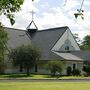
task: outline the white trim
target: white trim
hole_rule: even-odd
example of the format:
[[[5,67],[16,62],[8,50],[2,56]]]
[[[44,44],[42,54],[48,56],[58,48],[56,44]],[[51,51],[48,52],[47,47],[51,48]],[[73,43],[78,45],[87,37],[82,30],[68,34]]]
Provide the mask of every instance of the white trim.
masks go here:
[[[74,55],[70,53],[61,53],[52,51],[54,52],[54,53],[63,58],[67,60],[75,60],[79,61],[80,60],[84,60],[82,59],[81,58]]]
[[[70,45],[74,48],[70,48],[70,51],[79,50],[80,50],[80,49],[74,38],[71,33],[69,29],[68,28],[65,32],[60,38],[57,42],[52,49],[52,51],[60,51],[60,48],[64,45],[66,40],[69,40],[71,44]]]

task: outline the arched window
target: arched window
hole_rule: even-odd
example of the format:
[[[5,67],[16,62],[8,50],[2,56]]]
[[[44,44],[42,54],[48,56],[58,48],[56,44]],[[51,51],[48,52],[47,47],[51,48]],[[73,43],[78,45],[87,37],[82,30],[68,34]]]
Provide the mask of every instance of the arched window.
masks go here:
[[[69,51],[69,46],[66,46],[65,49],[67,51]]]

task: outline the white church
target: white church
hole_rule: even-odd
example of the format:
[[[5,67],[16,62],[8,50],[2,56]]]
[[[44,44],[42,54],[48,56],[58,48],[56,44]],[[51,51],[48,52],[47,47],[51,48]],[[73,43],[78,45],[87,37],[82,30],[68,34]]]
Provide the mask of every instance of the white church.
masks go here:
[[[35,72],[43,74],[47,74],[50,73],[50,72],[46,70],[43,66],[44,66],[44,63],[46,63],[51,60],[60,60],[65,62],[65,66],[64,69],[63,74],[66,74],[66,70],[69,65],[72,69],[74,68],[75,70],[75,68],[80,70],[81,72],[85,61],[89,61],[90,59],[90,51],[81,51],[75,39],[68,26],[63,26],[65,27],[48,28],[50,29],[40,30],[36,29],[38,28],[33,29],[27,28],[27,30],[22,30],[13,28],[9,28],[5,27],[4,29],[8,34],[8,39],[7,48],[8,48],[7,52],[8,54],[10,50],[14,48],[16,48],[22,45],[26,45],[31,44],[37,46],[39,49],[40,47],[41,52],[41,56],[40,61],[43,62],[43,65],[37,65],[37,70],[33,69],[32,70],[33,74]],[[7,68],[5,69],[5,73],[20,73],[19,69],[15,67],[12,66],[12,63],[11,65],[8,59],[7,61],[7,57],[5,61],[7,62]],[[30,25],[35,22],[32,21]]]

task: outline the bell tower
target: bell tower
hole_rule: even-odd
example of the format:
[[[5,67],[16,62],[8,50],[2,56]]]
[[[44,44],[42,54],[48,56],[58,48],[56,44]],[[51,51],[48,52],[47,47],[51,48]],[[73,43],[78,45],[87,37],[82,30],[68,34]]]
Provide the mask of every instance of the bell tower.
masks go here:
[[[32,19],[30,23],[27,27],[26,29],[31,38],[33,37],[38,30],[38,28],[35,23],[34,20],[34,13],[33,8],[31,13],[32,15]],[[32,1],[33,3],[33,0]]]

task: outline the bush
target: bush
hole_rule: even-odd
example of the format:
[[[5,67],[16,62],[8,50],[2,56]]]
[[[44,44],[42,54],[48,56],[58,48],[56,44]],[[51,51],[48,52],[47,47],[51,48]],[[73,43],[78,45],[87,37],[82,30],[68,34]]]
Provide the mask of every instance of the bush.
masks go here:
[[[67,68],[67,76],[70,76],[72,73],[72,69],[69,65]]]
[[[60,73],[60,75],[61,75],[63,68],[64,64],[63,61],[49,61],[47,65],[46,64],[46,68],[50,70],[51,71],[51,75],[56,76],[56,72]]]
[[[79,76],[80,74],[80,70],[76,69],[75,68],[72,72],[72,75],[75,76]]]
[[[84,66],[83,69],[83,71],[87,73],[87,75],[90,75],[90,66]]]

